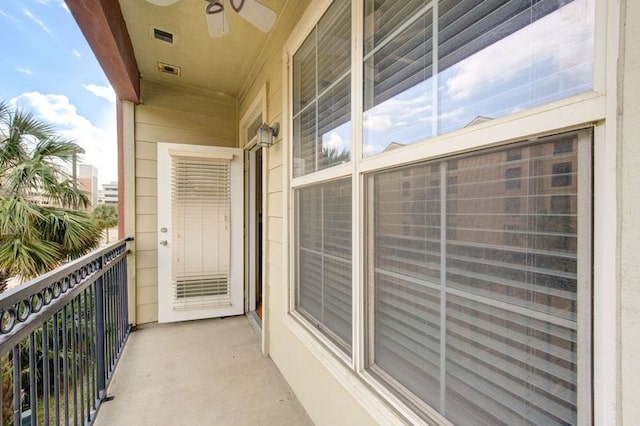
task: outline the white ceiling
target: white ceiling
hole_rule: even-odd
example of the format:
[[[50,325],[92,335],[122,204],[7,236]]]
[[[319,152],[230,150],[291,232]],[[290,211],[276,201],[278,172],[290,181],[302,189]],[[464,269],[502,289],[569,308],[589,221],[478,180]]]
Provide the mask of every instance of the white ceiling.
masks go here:
[[[282,8],[291,2],[284,0],[259,0],[262,4],[273,10],[278,16],[273,30],[269,33],[263,33],[236,13],[230,6],[226,6],[225,12],[230,28],[230,35],[215,39],[209,37],[205,13],[207,1],[201,0],[181,0],[169,6],[164,7],[154,5],[144,0],[119,0],[133,46],[138,66],[142,79],[200,88],[238,98],[259,56],[267,41],[269,36],[281,22]],[[159,72],[157,65],[158,61],[182,68],[180,77]],[[155,39],[153,33],[154,28],[173,33],[173,44]]]

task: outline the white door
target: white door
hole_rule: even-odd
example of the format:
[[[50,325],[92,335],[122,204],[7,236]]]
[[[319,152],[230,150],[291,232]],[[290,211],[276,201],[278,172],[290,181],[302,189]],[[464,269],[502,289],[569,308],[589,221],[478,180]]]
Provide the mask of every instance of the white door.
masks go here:
[[[243,301],[243,153],[242,149],[158,143],[158,322],[171,322],[242,314],[244,310]]]

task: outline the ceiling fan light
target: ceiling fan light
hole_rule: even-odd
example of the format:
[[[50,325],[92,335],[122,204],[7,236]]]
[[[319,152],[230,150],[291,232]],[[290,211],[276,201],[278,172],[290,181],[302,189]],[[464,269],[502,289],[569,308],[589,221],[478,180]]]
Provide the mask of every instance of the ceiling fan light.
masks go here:
[[[180,0],[147,0],[148,2],[158,6],[167,6],[171,5],[175,3]]]

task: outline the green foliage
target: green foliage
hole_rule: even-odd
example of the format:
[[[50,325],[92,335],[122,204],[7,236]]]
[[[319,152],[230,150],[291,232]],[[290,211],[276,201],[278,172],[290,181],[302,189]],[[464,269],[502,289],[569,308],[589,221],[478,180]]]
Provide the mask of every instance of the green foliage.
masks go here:
[[[345,163],[350,161],[350,151],[344,149],[340,151],[334,148],[324,147],[322,149],[322,158],[324,159],[326,166],[330,166]]]
[[[60,138],[52,127],[34,118],[31,113],[10,107],[5,102],[0,102],[0,277],[18,276],[29,279],[55,268],[63,261],[81,256],[97,246],[101,232],[88,215],[71,209],[89,206],[88,196],[74,186],[69,174],[69,168],[74,158],[83,151],[76,143]],[[35,193],[64,208],[41,207],[32,199]]]
[[[93,209],[92,213],[92,217],[95,224],[100,230],[107,230],[106,235],[107,242],[109,242],[108,229],[117,225],[118,223],[118,217],[116,207],[110,204],[100,204]]]

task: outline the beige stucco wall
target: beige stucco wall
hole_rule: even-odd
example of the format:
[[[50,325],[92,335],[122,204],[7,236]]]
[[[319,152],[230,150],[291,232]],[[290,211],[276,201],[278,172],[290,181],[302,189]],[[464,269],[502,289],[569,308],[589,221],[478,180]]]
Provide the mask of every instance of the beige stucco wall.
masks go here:
[[[618,229],[620,237],[619,256],[620,343],[619,402],[619,424],[630,425],[638,424],[640,417],[640,119],[640,27],[636,24],[640,19],[640,3],[636,0],[625,0],[626,15],[623,19],[623,38],[621,53],[622,74],[620,90],[619,109],[621,115],[619,131],[618,157],[619,201],[618,208],[619,218]]]
[[[155,82],[142,81],[142,104],[135,106],[135,212],[136,288],[136,319],[138,324],[157,321],[158,313],[157,231],[157,142],[163,142],[236,147],[237,143],[237,103],[235,99],[204,91],[197,91],[176,86],[162,86]]]

